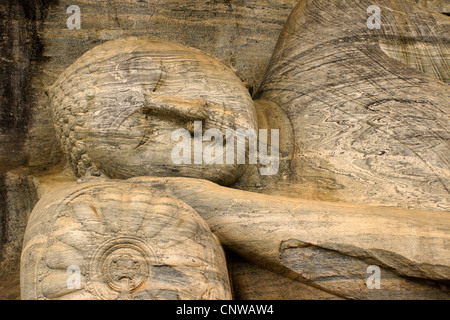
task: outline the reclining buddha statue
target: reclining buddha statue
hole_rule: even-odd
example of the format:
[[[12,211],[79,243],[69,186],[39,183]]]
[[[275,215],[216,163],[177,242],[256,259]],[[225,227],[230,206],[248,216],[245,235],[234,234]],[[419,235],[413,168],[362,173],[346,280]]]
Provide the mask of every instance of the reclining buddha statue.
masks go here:
[[[119,38],[89,50],[62,73],[49,91],[56,131],[71,171],[66,180],[46,188],[31,215],[26,232],[21,263],[21,292],[24,299],[229,299],[233,296],[223,248],[245,259],[258,270],[268,270],[289,280],[342,299],[449,299],[447,284],[450,278],[449,155],[449,17],[425,10],[408,0],[377,0],[382,13],[380,30],[366,27],[367,9],[373,1],[341,1],[303,0],[296,6],[283,29],[263,81],[253,100],[241,79],[229,67],[195,49],[142,37]],[[374,289],[367,285],[368,271],[373,265],[381,270],[381,288]],[[67,286],[68,270],[72,265],[80,269],[79,286]],[[249,133],[245,145],[239,150],[240,133]],[[269,157],[280,165],[257,160]],[[271,174],[260,174],[271,165]]]

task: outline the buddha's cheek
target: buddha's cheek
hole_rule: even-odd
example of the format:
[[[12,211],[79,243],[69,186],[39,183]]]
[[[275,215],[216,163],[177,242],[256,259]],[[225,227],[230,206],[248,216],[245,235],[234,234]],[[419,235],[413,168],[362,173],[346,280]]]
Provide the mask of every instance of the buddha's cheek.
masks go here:
[[[90,137],[87,141],[87,153],[93,164],[104,174],[112,178],[125,179],[140,176],[181,177],[189,177],[209,180],[224,185],[229,185],[236,181],[245,170],[245,166],[232,163],[227,165],[225,156],[226,144],[217,146],[217,152],[223,151],[223,164],[217,163],[207,163],[205,156],[206,147],[212,142],[194,143],[194,138],[190,135],[178,140],[172,138],[174,131],[180,129],[175,126],[165,127],[153,126],[153,130],[149,127],[139,127],[131,128],[126,132],[121,132],[121,130],[104,132],[91,132]],[[182,162],[183,155],[185,156]]]

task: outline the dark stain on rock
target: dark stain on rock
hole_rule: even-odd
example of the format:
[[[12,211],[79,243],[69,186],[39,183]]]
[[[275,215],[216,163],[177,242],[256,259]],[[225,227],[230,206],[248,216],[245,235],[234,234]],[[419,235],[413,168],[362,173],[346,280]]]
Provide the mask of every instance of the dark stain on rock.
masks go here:
[[[5,182],[5,177],[4,175],[0,175],[0,252],[3,252],[3,246],[7,239],[6,240],[7,230],[6,231],[7,224],[7,207],[6,198],[7,192]],[[0,259],[2,258],[0,254]]]
[[[27,160],[23,147],[27,136],[33,98],[32,97],[31,79],[34,75],[36,64],[42,58],[43,46],[39,36],[39,31],[49,6],[57,4],[57,0],[5,0],[0,3],[0,143],[0,174],[8,170],[26,164]]]

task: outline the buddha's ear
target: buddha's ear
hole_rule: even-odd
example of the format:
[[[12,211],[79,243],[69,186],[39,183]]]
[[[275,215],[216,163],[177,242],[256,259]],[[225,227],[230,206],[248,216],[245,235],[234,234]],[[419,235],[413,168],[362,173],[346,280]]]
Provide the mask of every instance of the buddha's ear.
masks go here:
[[[278,129],[280,136],[280,148],[279,150],[282,157],[292,159],[295,151],[295,143],[294,130],[291,122],[289,118],[280,106],[276,103],[272,101],[263,99],[257,99],[253,101],[256,110],[258,127],[260,129]]]

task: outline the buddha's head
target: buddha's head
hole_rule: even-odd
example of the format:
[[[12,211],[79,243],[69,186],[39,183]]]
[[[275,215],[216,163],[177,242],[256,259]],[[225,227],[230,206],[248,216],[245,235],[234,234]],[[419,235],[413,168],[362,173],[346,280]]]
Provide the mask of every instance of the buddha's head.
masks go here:
[[[56,127],[63,149],[68,156],[70,164],[77,176],[104,174],[112,178],[128,178],[138,176],[182,176],[206,179],[225,185],[233,183],[245,170],[244,165],[228,164],[175,164],[172,157],[172,151],[179,142],[173,139],[174,130],[185,129],[193,133],[194,123],[202,123],[202,130],[217,129],[225,134],[225,129],[256,129],[256,117],[252,99],[243,83],[234,72],[216,60],[196,50],[173,44],[141,38],[132,37],[107,42],[89,51],[63,72],[49,91]]]

